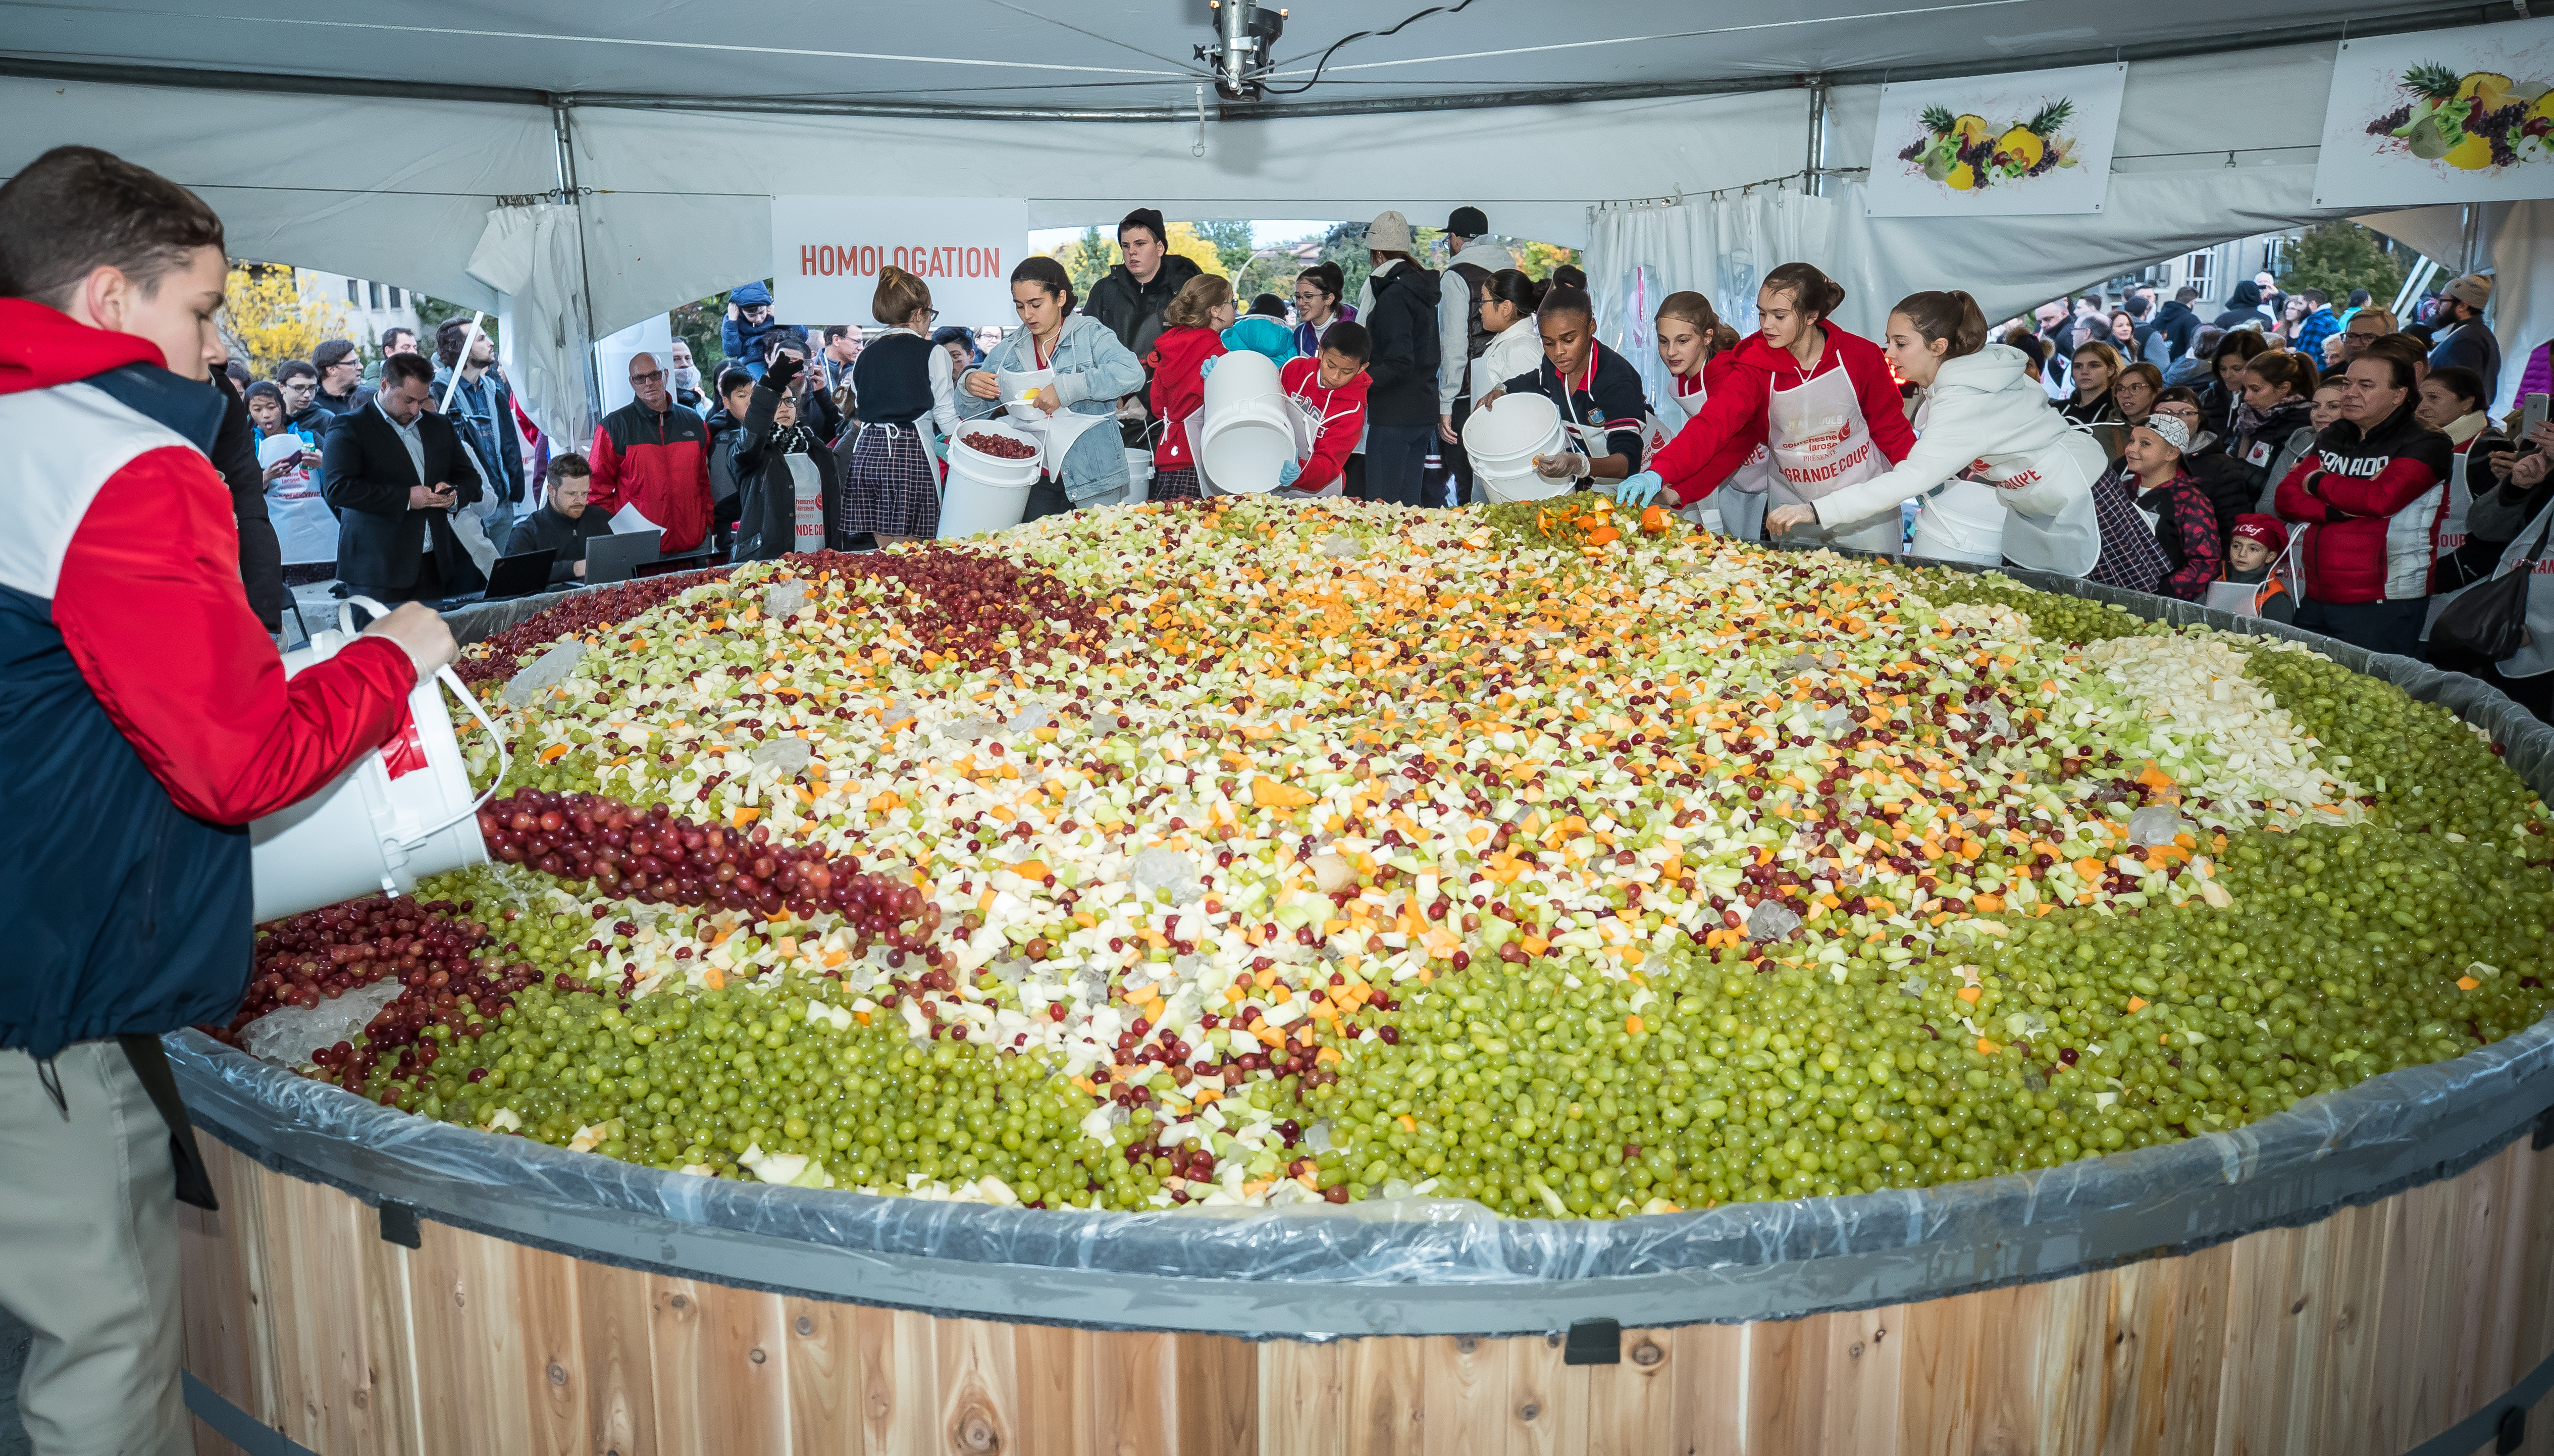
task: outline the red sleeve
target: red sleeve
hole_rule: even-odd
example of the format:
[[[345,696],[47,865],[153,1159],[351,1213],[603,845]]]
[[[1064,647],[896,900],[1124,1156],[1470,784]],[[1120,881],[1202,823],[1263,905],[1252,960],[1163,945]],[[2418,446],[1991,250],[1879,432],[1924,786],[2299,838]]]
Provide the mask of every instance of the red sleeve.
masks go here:
[[[2396,455],[2379,476],[2365,481],[2326,472],[2318,486],[2318,494],[2327,506],[2349,517],[2383,517],[2395,513],[2441,482],[2441,474],[2428,462],[2409,455]]]
[[[1840,360],[1852,381],[1870,434],[1893,466],[1903,461],[1914,448],[1916,437],[1883,352],[1868,340],[1836,329],[1829,337],[1838,347]]]
[[[202,456],[172,446],[140,456],[108,481],[89,505],[64,554],[53,603],[53,617],[90,689],[179,809],[215,824],[242,825],[306,798],[404,724],[416,673],[404,648],[385,638],[362,638],[288,681],[280,657],[250,610],[239,576],[236,537],[227,493]]]
[[[1766,413],[1770,397],[1769,378],[1763,371],[1731,361],[1728,366],[1714,373],[1722,354],[1704,368],[1707,395],[1703,406],[1645,466],[1661,476],[1678,504],[1689,504],[1715,490],[1766,440]]]
[[[621,494],[625,484],[623,463],[615,448],[607,426],[598,422],[589,454],[591,504],[610,514],[626,503]],[[706,473],[706,460],[702,466]]]
[[[2306,481],[2322,468],[2320,455],[2310,452],[2298,462],[2280,483],[2273,496],[2273,505],[2277,514],[2286,520],[2320,522],[2331,519],[2326,504],[2307,492]]]

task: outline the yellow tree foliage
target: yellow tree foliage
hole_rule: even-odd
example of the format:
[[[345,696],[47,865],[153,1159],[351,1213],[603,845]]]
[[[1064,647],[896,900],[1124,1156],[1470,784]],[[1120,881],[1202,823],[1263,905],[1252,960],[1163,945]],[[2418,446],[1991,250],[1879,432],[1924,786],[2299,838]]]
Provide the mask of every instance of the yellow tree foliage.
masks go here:
[[[1541,242],[1523,242],[1514,249],[1520,271],[1536,280],[1548,280],[1554,269],[1567,265],[1579,266],[1579,256],[1576,250]]]
[[[230,267],[220,327],[234,353],[246,359],[256,377],[271,378],[276,367],[289,360],[307,360],[321,340],[353,336],[351,317],[341,304],[304,293],[299,271],[290,266],[235,262]]]

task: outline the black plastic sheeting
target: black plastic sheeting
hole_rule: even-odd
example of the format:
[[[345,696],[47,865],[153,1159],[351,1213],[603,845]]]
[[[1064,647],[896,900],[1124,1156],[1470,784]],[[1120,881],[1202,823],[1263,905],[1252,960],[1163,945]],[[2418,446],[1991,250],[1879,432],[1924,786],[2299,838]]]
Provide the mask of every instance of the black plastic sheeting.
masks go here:
[[[650,1169],[418,1119],[232,1051],[190,1031],[171,1038],[171,1056],[196,1122],[274,1168],[418,1207],[427,1217],[589,1259],[838,1300],[1014,1321],[1314,1339],[1370,1334],[1520,1334],[1604,1316],[1643,1327],[1765,1319],[1929,1298],[2206,1246],[2268,1226],[2296,1224],[2462,1171],[2508,1144],[2554,1104],[2554,1020],[2445,1064],[2402,1069],[2232,1131],[2033,1172],[1949,1185],[1603,1221],[1502,1219],[1469,1202],[1415,1200],[1300,1210],[1124,1214],[1015,1209],[733,1182]],[[2116,602],[2143,616],[2288,637],[2456,712],[2505,745],[2507,761],[2540,796],[2554,797],[2554,731],[2476,681],[2265,622],[2029,571],[2008,574],[2041,590]]]

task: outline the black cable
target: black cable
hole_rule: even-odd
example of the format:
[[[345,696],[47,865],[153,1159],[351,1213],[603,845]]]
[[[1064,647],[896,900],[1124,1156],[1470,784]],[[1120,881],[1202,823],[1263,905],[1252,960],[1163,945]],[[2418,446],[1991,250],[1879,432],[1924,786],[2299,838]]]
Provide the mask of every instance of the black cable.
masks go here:
[[[1438,13],[1454,14],[1467,8],[1475,0],[1458,0],[1455,4],[1434,6],[1416,13],[1383,31],[1361,31],[1344,37],[1323,52],[1313,76],[1301,85],[1291,88],[1280,88],[1261,84],[1265,94],[1280,95],[1301,94],[1319,83],[1328,62],[1338,49],[1352,42],[1364,39],[1389,37],[1417,21]]]

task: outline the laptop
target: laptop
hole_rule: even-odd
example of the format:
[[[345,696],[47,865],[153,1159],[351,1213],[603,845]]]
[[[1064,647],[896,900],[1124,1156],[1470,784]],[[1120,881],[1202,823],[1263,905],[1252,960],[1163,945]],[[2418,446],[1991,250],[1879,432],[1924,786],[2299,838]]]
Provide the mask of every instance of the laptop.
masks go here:
[[[658,560],[661,529],[645,529],[592,537],[587,540],[585,557],[587,568],[584,584],[591,586],[619,583],[628,580],[636,567]]]
[[[491,565],[485,590],[440,600],[437,604],[437,611],[450,611],[485,601],[498,601],[533,595],[553,590],[548,580],[549,571],[557,556],[555,547],[501,557]]]

